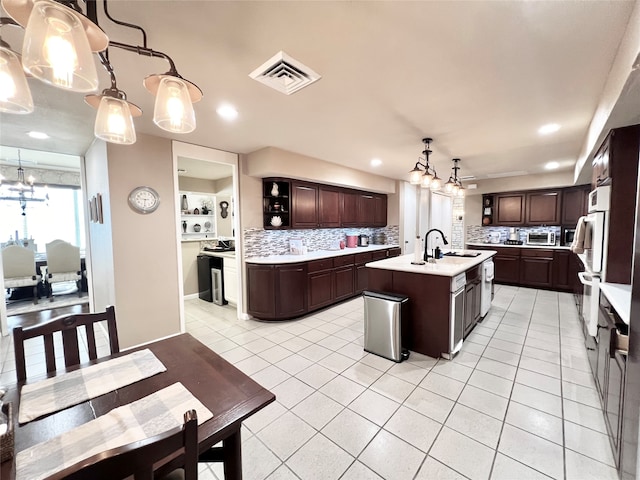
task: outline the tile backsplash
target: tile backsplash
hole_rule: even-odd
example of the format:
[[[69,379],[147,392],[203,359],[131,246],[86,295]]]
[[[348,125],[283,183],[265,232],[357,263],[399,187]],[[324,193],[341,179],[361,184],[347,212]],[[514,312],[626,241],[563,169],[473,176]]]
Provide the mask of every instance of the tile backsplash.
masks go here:
[[[509,238],[510,227],[487,227],[479,225],[468,225],[466,231],[466,242],[486,242],[488,234],[492,232],[500,232],[500,243],[502,243]],[[526,243],[526,237],[528,232],[537,233],[541,233],[554,232],[556,236],[556,243],[559,243],[561,231],[561,227],[557,226],[537,226],[535,227],[519,227],[519,239]]]
[[[244,229],[244,253],[247,258],[251,257],[289,254],[289,238],[302,238],[309,251],[325,250],[329,249],[334,241],[345,240],[346,234],[362,234],[369,235],[369,240],[371,244],[375,233],[384,233],[386,237],[386,244],[399,245],[399,226],[395,225],[382,228],[343,228],[291,230],[265,230],[261,228]]]

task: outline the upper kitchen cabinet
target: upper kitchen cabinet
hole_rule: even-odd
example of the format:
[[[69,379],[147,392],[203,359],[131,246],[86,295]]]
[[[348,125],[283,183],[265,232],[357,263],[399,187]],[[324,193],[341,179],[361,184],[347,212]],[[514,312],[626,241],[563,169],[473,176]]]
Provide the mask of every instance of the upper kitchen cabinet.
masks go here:
[[[291,208],[290,183],[287,179],[273,178],[265,178],[263,181],[263,225],[265,229],[278,229],[290,227],[290,216]]]
[[[292,228],[314,228],[319,227],[319,214],[318,185],[304,182],[292,181],[292,219],[291,224]]]
[[[596,154],[592,163],[592,186],[593,190],[597,186],[605,185],[609,183],[610,179],[609,161],[610,153],[610,149],[611,133],[605,140]]]
[[[502,193],[495,196],[496,215],[495,220],[495,225],[513,226],[518,225],[523,225],[525,222],[525,193]]]
[[[526,200],[526,219],[525,223],[531,225],[559,225],[561,214],[561,190],[548,190],[546,191],[536,191],[527,193]]]
[[[374,202],[375,208],[374,217],[374,221],[373,225],[377,227],[383,227],[387,225],[387,207],[388,203],[387,196],[379,194],[374,194]]]
[[[341,201],[340,190],[336,188],[325,186],[320,186],[318,191],[319,199],[319,223],[320,227],[328,228],[333,227],[340,227],[340,209]]]
[[[572,187],[564,189],[562,195],[562,209],[561,222],[563,226],[575,227],[580,217],[587,214],[588,203],[588,194],[590,190],[590,185],[579,185],[581,186]]]
[[[358,211],[359,199],[359,195],[357,192],[347,191],[340,192],[341,199],[340,204],[340,209],[341,227],[352,227],[359,226],[359,216]]]
[[[374,224],[375,212],[375,204],[374,195],[364,192],[359,195],[359,206],[358,210],[359,218],[359,222],[360,226],[371,226]]]

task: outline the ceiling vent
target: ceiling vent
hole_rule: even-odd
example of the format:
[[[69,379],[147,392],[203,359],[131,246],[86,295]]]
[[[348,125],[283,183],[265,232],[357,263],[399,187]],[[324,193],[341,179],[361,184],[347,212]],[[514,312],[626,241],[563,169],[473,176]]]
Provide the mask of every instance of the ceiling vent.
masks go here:
[[[250,77],[284,94],[289,95],[319,80],[321,76],[302,63],[294,59],[282,51],[280,51],[266,62],[249,74]]]

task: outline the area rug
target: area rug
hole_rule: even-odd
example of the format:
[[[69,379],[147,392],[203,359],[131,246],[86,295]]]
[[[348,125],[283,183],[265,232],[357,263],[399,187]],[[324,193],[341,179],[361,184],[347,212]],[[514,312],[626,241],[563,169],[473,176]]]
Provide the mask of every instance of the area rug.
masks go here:
[[[26,299],[22,301],[13,302],[7,305],[7,316],[9,316],[35,312],[80,304],[89,303],[89,297],[85,295],[80,298],[77,293],[66,295],[54,296],[54,301],[50,302],[48,298],[43,298],[39,299],[38,304],[33,304],[32,299]]]

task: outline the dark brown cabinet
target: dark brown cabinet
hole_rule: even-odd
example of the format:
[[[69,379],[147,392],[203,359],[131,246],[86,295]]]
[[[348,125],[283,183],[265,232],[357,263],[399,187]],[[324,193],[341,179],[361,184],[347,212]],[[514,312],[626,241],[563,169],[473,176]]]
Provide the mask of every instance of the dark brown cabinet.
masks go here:
[[[318,197],[318,187],[312,184],[296,182],[292,182],[292,203],[291,228],[313,228],[319,226]]]
[[[547,191],[538,191],[526,193],[526,218],[525,223],[531,225],[559,225],[561,213],[561,191],[557,190],[549,190]]]
[[[480,265],[471,269],[466,272],[466,281],[464,305],[464,338],[468,335],[475,325],[480,320],[481,312],[481,267]]]
[[[329,305],[333,302],[333,272],[329,270],[308,274],[308,301],[309,309],[313,310],[319,308]]]
[[[276,318],[275,297],[275,280],[274,267],[271,265],[265,265],[247,264],[247,271],[248,312],[258,318]]]
[[[495,247],[497,248],[492,248],[498,252],[493,258],[495,274],[494,272],[494,278],[497,283],[517,284],[520,279],[520,248],[515,248]]]
[[[376,227],[383,227],[387,225],[387,215],[388,201],[386,195],[374,194],[374,204],[375,208],[374,215],[374,220],[373,225]]]
[[[354,227],[359,225],[359,217],[358,212],[359,196],[356,192],[344,191],[340,193],[341,198],[340,209],[341,226],[346,227]]]
[[[608,136],[603,143],[596,154],[592,163],[592,187],[594,188],[597,186],[605,185],[609,183],[610,177],[609,165],[610,157],[610,144],[611,136]]]
[[[566,250],[557,250],[553,252],[553,288],[560,290],[571,290],[570,267],[570,260],[572,253]]]
[[[503,225],[512,226],[523,225],[525,222],[525,194],[521,193],[506,193],[504,194],[497,194],[495,197],[496,212],[495,225]]]
[[[561,224],[568,227],[575,227],[580,217],[587,214],[587,208],[588,194],[590,190],[590,185],[582,185],[580,186],[564,189],[562,195],[562,207]]]
[[[290,228],[290,183],[288,180],[279,178],[265,178],[263,181],[263,227],[266,229],[285,229]]]
[[[247,264],[248,313],[257,318],[292,318],[303,314],[307,311],[306,292],[307,271],[305,263],[294,263],[296,264],[272,265],[265,265]]]
[[[358,222],[359,226],[372,225],[375,223],[375,200],[373,194],[363,193],[359,195],[358,202],[359,203],[358,210],[359,217]]]
[[[553,250],[531,249],[521,249],[520,282],[521,285],[535,287],[543,287],[548,288],[552,286],[553,278]]]
[[[324,228],[337,227],[341,227],[340,218],[340,191],[337,189],[321,186],[318,191],[319,203],[319,215],[318,213],[319,226]]]
[[[372,253],[368,252],[363,253],[359,253],[355,255],[355,293],[361,293],[368,288],[368,273],[365,264],[372,261]]]

